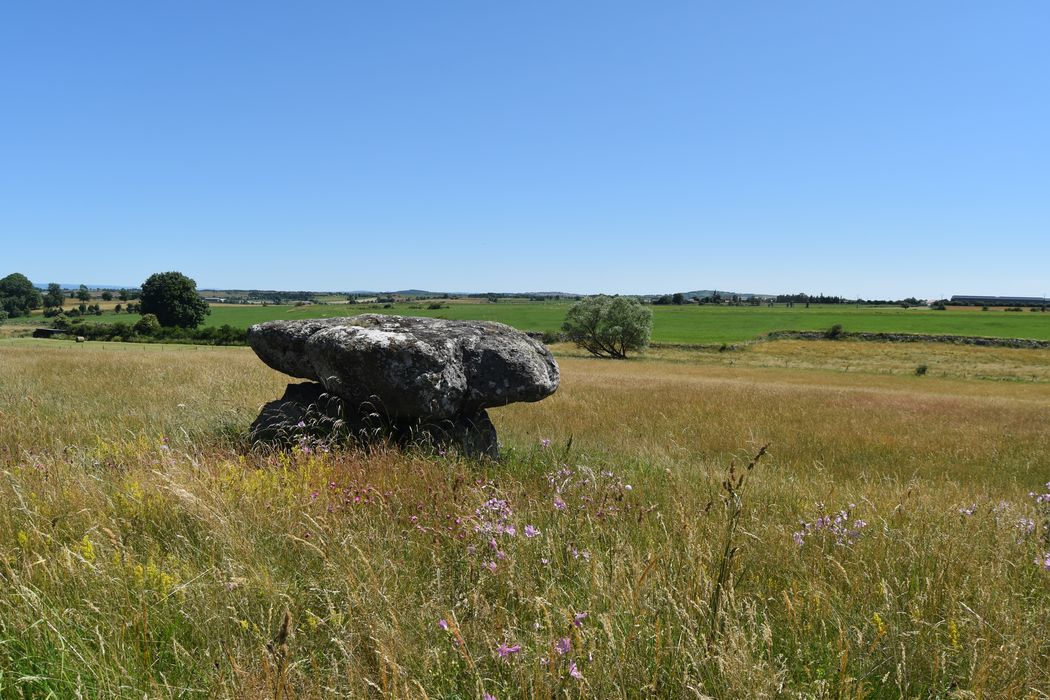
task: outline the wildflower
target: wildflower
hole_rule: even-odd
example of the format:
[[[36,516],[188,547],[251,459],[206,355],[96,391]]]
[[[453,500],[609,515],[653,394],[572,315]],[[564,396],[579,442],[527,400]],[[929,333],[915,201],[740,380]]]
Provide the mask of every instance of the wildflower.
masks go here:
[[[560,510],[564,510],[566,507],[566,503],[558,496],[554,496],[553,503],[554,507]]]
[[[497,698],[493,695],[487,692],[485,692],[482,697],[482,700],[497,700]]]
[[[804,544],[804,532],[798,531],[793,533],[792,537],[796,545],[800,547]]]
[[[532,538],[538,536],[542,532],[537,528],[530,524],[525,526],[524,531],[524,535],[528,538]]]
[[[555,645],[555,651],[562,655],[569,653],[571,650],[571,641],[569,637],[562,637]]]
[[[626,491],[632,491],[633,489],[632,485],[630,484],[626,484],[625,483],[624,488]]]
[[[1031,518],[1021,517],[1018,521],[1016,526],[1022,535],[1029,535],[1034,533],[1036,525],[1034,521]]]
[[[1036,557],[1034,561],[1036,564],[1046,571],[1050,572],[1050,550],[1041,555]]]
[[[505,643],[501,643],[497,649],[497,653],[500,658],[506,658],[521,651],[521,647],[519,644],[509,645]]]
[[[588,617],[588,613],[584,612],[574,614],[574,619],[573,624],[577,627],[582,627],[583,620],[584,620]]]
[[[541,558],[541,564],[545,566],[549,565],[549,559],[544,557],[545,558]]]
[[[583,679],[583,675],[579,670],[575,662],[570,662],[568,672],[570,676],[576,679],[581,680]]]
[[[95,561],[96,557],[93,544],[85,534],[80,544],[80,552],[83,559],[90,563]]]
[[[449,625],[446,619],[439,619],[437,624],[441,629],[445,631],[449,631]]]
[[[978,507],[976,503],[972,503],[969,507],[959,508],[959,513],[963,515],[968,517],[973,516],[976,512]]]
[[[541,446],[544,448],[548,448],[551,444],[551,440],[549,438],[545,438],[540,441]]]
[[[886,631],[885,625],[881,617],[878,612],[874,612],[872,616],[872,621],[876,627],[877,631],[880,636],[884,635]]]
[[[301,420],[296,424],[296,426],[294,427],[301,429],[305,428],[306,426],[305,422]]]
[[[243,631],[244,630],[248,630],[249,626],[248,620],[242,619],[240,621],[239,619],[239,624]]]
[[[484,563],[484,565],[490,572],[495,573],[497,569],[497,565],[495,561],[489,561]]]

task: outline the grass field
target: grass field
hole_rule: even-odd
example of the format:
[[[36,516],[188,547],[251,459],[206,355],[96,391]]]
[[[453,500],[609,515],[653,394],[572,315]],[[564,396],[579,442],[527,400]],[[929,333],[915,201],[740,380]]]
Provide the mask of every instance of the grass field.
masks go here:
[[[501,464],[476,464],[449,456],[309,450],[285,455],[247,451],[241,436],[261,404],[279,395],[287,381],[244,349],[6,340],[0,351],[0,697],[112,697],[569,697],[1046,698],[1050,692],[1050,574],[1033,561],[1048,549],[1046,513],[1032,499],[1050,478],[1050,351],[778,341],[735,353],[655,351],[642,361],[600,361],[558,347],[564,384],[550,400],[491,411],[507,453]],[[748,478],[728,499],[721,484],[731,463]],[[743,466],[767,442],[770,450],[749,473]],[[848,510],[846,528],[832,518]]]
[[[971,308],[953,308],[943,311],[916,308],[884,307],[862,307],[835,305],[809,308],[702,306],[652,306],[654,317],[652,340],[658,343],[698,344],[743,342],[775,330],[824,330],[838,323],[848,331],[923,333],[1025,338],[1050,340],[1050,313],[1015,312],[993,309],[986,312]],[[439,310],[426,309],[426,304],[399,304],[390,309],[371,304],[353,305],[338,304],[293,306],[281,305],[213,305],[204,325],[217,326],[225,324],[240,328],[268,320],[328,317],[370,312],[442,317],[451,319],[500,321],[525,331],[558,331],[569,306],[567,302],[522,302],[452,303]],[[100,317],[86,317],[89,322],[135,321],[139,316],[107,313]]]

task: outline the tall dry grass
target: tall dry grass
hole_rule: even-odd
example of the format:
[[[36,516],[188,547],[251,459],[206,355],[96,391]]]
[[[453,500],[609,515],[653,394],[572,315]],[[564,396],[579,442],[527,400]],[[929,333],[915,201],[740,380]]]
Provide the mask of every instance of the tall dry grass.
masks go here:
[[[300,450],[285,455],[248,452],[238,437],[260,403],[277,395],[285,381],[241,349],[104,348],[0,344],[0,695],[102,697],[533,697],[1046,697],[1049,692],[1050,575],[1033,562],[1047,548],[1045,514],[1028,494],[1050,480],[1050,401],[1033,385],[663,362],[625,363],[564,358],[562,390],[548,401],[493,412],[508,454],[501,464],[475,464],[451,456]],[[749,458],[768,440],[771,450],[738,482]]]

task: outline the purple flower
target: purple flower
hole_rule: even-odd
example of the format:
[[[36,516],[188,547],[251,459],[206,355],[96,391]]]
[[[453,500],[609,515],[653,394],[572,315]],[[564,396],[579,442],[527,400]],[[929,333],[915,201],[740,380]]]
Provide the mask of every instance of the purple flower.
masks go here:
[[[1029,535],[1034,533],[1036,525],[1033,519],[1023,517],[1018,520],[1017,527],[1023,535]]]
[[[449,631],[449,625],[446,619],[439,619],[438,623],[437,623],[440,628],[445,631]]]
[[[968,517],[972,516],[976,513],[977,509],[977,504],[975,503],[967,507],[959,509],[959,513]]]
[[[566,503],[558,496],[554,496],[553,503],[554,507],[560,510],[564,510],[566,507]]]
[[[793,533],[792,537],[796,545],[800,547],[804,544],[804,533],[800,531]]]
[[[583,620],[584,620],[588,617],[588,613],[584,612],[574,614],[574,619],[573,624],[577,627],[582,627]]]
[[[1050,551],[1036,557],[1035,562],[1039,566],[1046,571],[1050,572]]]
[[[544,448],[548,448],[551,444],[551,440],[549,438],[545,438],[540,441],[541,446]]]
[[[570,662],[568,674],[575,679],[582,680],[583,676],[579,670],[575,662]]]
[[[490,572],[495,573],[497,569],[497,565],[495,561],[489,561],[484,563],[484,565]]]
[[[537,528],[530,524],[525,526],[524,531],[524,535],[528,538],[532,538],[538,536],[542,532]]]
[[[571,650],[571,641],[569,637],[562,637],[555,645],[555,651],[562,655],[569,653]]]
[[[521,651],[521,647],[519,644],[509,645],[502,643],[497,649],[497,654],[502,658],[506,658],[513,654],[517,654]]]
[[[296,424],[296,426],[294,427],[301,429],[305,428],[306,426],[305,422],[301,420]]]
[[[497,698],[493,695],[487,692],[485,692],[482,697],[482,700],[497,700]]]

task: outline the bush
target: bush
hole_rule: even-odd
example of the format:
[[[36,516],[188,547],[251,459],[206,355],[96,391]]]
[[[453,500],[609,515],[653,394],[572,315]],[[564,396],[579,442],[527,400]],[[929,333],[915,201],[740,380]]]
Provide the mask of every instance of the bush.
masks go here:
[[[627,357],[628,352],[640,351],[648,345],[652,327],[652,312],[634,298],[599,295],[583,299],[570,307],[562,327],[567,339],[596,356],[623,359]]]
[[[827,339],[833,340],[841,338],[844,334],[843,328],[842,324],[835,324],[824,332],[824,337]]]
[[[162,327],[156,315],[150,313],[146,313],[132,326],[135,332],[142,335],[152,335]]]
[[[923,376],[927,374],[928,368],[927,364],[921,364],[916,367],[915,372],[916,376]]]
[[[435,310],[443,308],[443,304],[439,302],[431,302],[427,305],[427,309],[434,310]]]

